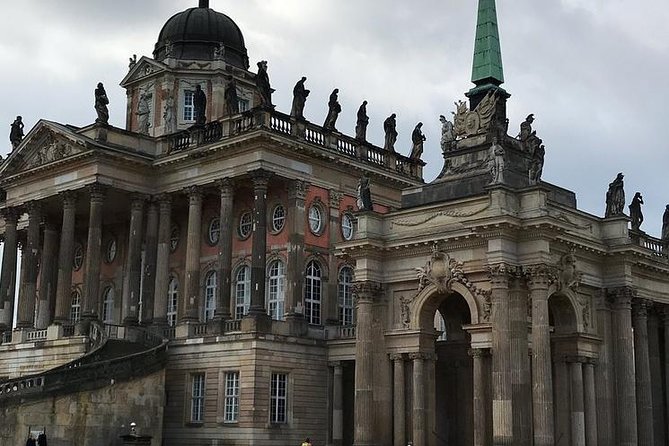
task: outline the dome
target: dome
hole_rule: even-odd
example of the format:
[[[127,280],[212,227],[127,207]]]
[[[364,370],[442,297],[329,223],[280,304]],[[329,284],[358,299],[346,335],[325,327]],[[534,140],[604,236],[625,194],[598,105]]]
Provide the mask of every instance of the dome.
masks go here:
[[[208,1],[200,0],[200,7],[190,8],[171,17],[164,25],[159,35],[154,51],[154,58],[161,62],[169,56],[177,59],[196,60],[213,60],[218,52],[222,43],[224,47],[223,58],[226,63],[247,70],[249,66],[247,52],[241,31],[234,21],[224,14],[215,11],[208,7]]]

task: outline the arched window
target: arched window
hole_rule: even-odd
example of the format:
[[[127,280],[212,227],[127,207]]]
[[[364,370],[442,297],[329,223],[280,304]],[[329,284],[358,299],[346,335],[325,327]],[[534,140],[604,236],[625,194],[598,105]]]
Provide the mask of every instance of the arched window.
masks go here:
[[[81,295],[78,290],[74,290],[71,294],[70,323],[76,323],[80,321],[81,315]]]
[[[248,265],[243,265],[237,269],[235,276],[235,287],[234,291],[235,299],[235,319],[241,319],[248,311],[250,304],[251,279],[250,268]]]
[[[216,307],[217,281],[217,276],[215,271],[210,271],[205,278],[205,287],[204,291],[205,297],[204,301],[205,305],[204,310],[204,317],[205,321],[213,319]]]
[[[284,320],[285,282],[285,268],[284,263],[280,260],[276,260],[269,265],[268,272],[268,280],[267,295],[269,315],[276,320]]]
[[[177,321],[177,313],[179,293],[179,284],[178,280],[175,276],[171,276],[168,287],[168,291],[167,320],[169,326],[175,326]]]
[[[307,264],[305,279],[305,292],[304,296],[305,316],[309,324],[317,325],[321,325],[321,299],[322,293],[321,280],[322,274],[321,267],[315,261],[311,261]]]
[[[103,302],[101,315],[103,323],[112,324],[114,321],[113,313],[114,307],[114,303],[115,293],[113,287],[109,286],[104,289],[103,294]]]
[[[339,314],[339,321],[341,325],[353,325],[353,317],[354,309],[352,293],[353,272],[350,267],[344,267],[339,271],[338,282],[338,292]]]

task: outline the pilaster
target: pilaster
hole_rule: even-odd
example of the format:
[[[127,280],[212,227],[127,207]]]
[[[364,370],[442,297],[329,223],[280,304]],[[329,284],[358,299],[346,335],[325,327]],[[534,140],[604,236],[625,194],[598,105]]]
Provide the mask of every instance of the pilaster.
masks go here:
[[[267,191],[271,172],[259,169],[251,173],[253,181],[254,201],[254,219],[252,239],[251,291],[251,301],[249,311],[249,316],[264,318],[268,317],[265,305],[266,261],[267,234],[266,225],[267,203]]]
[[[288,196],[287,219],[287,229],[289,229],[287,252],[287,281],[286,285],[285,306],[288,320],[295,319],[301,319],[301,315],[296,314],[296,309],[297,303],[301,301],[303,294],[305,259],[304,243],[305,225],[305,201],[309,185],[303,181],[299,180],[292,180],[289,185]]]
[[[200,258],[201,236],[202,200],[202,190],[198,187],[194,186],[185,190],[189,200],[188,221],[188,231],[187,235],[185,283],[179,310],[179,323],[188,322],[194,322],[198,321],[198,306],[200,290]]]
[[[69,311],[71,303],[72,271],[72,264],[74,245],[74,236],[76,209],[76,201],[77,197],[76,192],[71,191],[60,193],[63,201],[63,213],[58,264],[58,273],[56,303],[55,323],[60,324],[68,323],[69,319]]]
[[[393,354],[389,356],[393,364],[394,371],[393,382],[394,386],[393,391],[393,430],[394,446],[404,446],[407,444],[406,439],[406,407],[405,384],[405,354]]]
[[[169,278],[170,233],[171,229],[171,196],[164,194],[156,197],[159,206],[158,237],[156,261],[155,284],[154,309],[153,320],[154,324],[161,325],[167,325],[167,305]]]

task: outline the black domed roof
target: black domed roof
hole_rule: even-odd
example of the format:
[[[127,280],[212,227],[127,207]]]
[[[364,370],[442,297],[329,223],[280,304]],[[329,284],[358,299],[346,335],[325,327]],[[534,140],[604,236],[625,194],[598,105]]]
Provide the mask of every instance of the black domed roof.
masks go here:
[[[201,60],[213,60],[215,51],[219,51],[220,45],[223,44],[225,50],[223,56],[226,63],[245,69],[249,68],[247,51],[241,31],[234,21],[224,14],[215,11],[208,7],[208,1],[200,1],[200,7],[190,8],[171,17],[162,28],[154,50],[154,59],[161,61],[169,57],[178,59]]]

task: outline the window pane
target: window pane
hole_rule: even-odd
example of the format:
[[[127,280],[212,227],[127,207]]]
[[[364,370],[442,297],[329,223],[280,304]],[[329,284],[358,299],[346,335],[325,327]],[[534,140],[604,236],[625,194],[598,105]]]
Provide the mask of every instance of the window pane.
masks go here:
[[[205,378],[204,374],[197,374],[192,376],[191,412],[191,422],[202,422],[204,419],[204,386]]]
[[[228,372],[226,375],[225,394],[224,413],[224,422],[235,422],[238,420],[239,408],[239,372]]]

